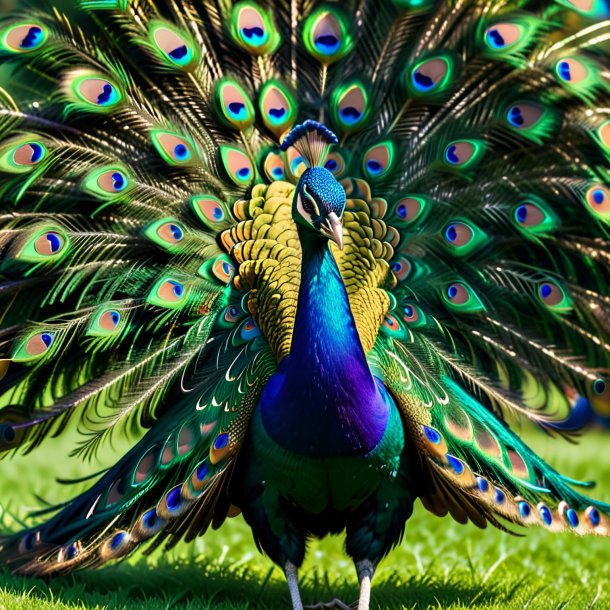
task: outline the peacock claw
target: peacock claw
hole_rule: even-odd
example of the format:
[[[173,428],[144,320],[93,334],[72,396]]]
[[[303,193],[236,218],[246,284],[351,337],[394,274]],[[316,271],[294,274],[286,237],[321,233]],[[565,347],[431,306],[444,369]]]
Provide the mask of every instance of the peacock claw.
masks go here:
[[[335,598],[331,601],[326,603],[320,602],[314,605],[309,605],[304,607],[304,610],[354,610],[358,607],[358,602],[354,602],[354,603],[350,605],[346,604],[340,600]]]

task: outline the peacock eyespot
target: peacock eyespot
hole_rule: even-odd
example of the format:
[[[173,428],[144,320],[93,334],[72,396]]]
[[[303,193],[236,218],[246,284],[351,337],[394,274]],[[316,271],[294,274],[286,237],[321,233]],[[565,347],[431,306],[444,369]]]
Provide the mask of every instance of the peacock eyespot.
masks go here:
[[[587,518],[593,527],[597,527],[601,521],[601,517],[600,513],[598,509],[590,505],[585,512]]]
[[[339,49],[341,42],[341,30],[337,18],[330,13],[323,16],[316,25],[313,33],[314,45],[319,52],[325,55],[331,55]]]
[[[244,88],[239,82],[234,79],[227,77],[219,81],[215,86],[216,96],[216,107],[221,120],[226,124],[242,131],[246,129],[252,125],[255,119],[254,108]]]
[[[181,493],[181,485],[178,485],[170,490],[166,495],[165,501],[167,508],[170,512],[175,510],[179,508],[182,502]]]
[[[186,138],[176,133],[158,129],[151,130],[151,138],[153,145],[164,161],[170,165],[177,166],[188,165],[195,161],[195,148],[193,143]]]
[[[349,25],[347,19],[342,11],[336,7],[322,6],[312,13],[305,21],[303,32],[303,41],[308,52],[325,65],[329,65],[342,57],[350,51],[353,45],[353,41],[349,31]]]
[[[385,317],[381,326],[381,331],[387,336],[393,337],[399,339],[404,338],[406,334],[404,328],[398,318],[391,313],[387,313]]]
[[[108,337],[116,335],[116,333],[124,327],[122,313],[117,309],[110,309],[106,306],[104,306],[95,313],[90,323],[86,333],[88,336],[101,337]]]
[[[412,265],[410,261],[403,256],[399,256],[399,257],[392,261],[390,266],[395,276],[398,281],[404,281],[410,274],[412,270]]]
[[[118,200],[123,201],[125,196],[134,186],[130,175],[124,167],[118,166],[106,166],[96,169],[85,176],[82,186],[82,190],[98,199],[105,201],[109,201]]]
[[[220,199],[212,195],[195,196],[191,200],[191,207],[199,219],[209,228],[216,229],[218,225],[227,219],[228,215],[223,204]]]
[[[11,425],[4,424],[0,426],[0,440],[4,443],[8,444],[12,444],[16,439],[17,435],[13,426]]]
[[[249,7],[244,7],[239,14],[239,31],[243,41],[248,45],[255,46],[262,46],[267,39],[269,35],[265,28],[264,22],[259,12],[253,8]]]
[[[555,70],[558,77],[561,81],[570,84],[577,84],[585,80],[588,75],[588,70],[586,65],[581,61],[575,58],[565,58],[556,63]]]
[[[565,314],[570,312],[572,308],[570,297],[565,288],[562,287],[558,282],[549,279],[539,282],[537,290],[538,296],[541,302],[550,310],[560,314]]]
[[[17,174],[27,173],[31,172],[44,161],[49,151],[44,143],[38,140],[25,136],[17,139],[0,146],[0,170],[8,173]]]
[[[262,335],[260,331],[251,317],[243,322],[239,330],[239,339],[243,342],[248,342],[253,340]]]
[[[286,85],[281,82],[276,80],[266,82],[261,91],[259,99],[259,108],[264,125],[279,138],[282,134],[293,126],[298,112],[298,105],[294,94]]]
[[[450,56],[446,56],[432,57],[419,62],[410,70],[409,77],[409,89],[416,95],[423,96],[428,95],[439,94],[445,91],[451,83],[452,74],[454,70],[454,63]]]
[[[593,389],[596,394],[601,395],[605,392],[607,386],[606,382],[602,379],[596,379],[593,383]]]
[[[419,328],[425,326],[427,322],[426,316],[419,306],[412,304],[406,304],[403,309],[404,314],[402,319],[412,328]]]
[[[462,170],[473,166],[480,161],[485,151],[485,145],[483,141],[479,140],[456,140],[448,144],[445,149],[443,158],[448,167]]]
[[[26,345],[26,349],[30,355],[38,355],[49,349],[53,341],[54,335],[51,333],[41,333],[30,339]]]
[[[468,244],[472,239],[474,235],[472,229],[464,223],[452,223],[447,226],[444,232],[445,238],[448,243],[453,246],[458,247]]]
[[[459,475],[463,473],[465,469],[464,463],[456,457],[450,454],[446,454],[446,458],[450,466],[455,474]]]
[[[184,229],[177,223],[170,222],[162,224],[157,230],[157,235],[166,241],[176,243],[180,242],[184,237]]]
[[[181,308],[188,302],[187,295],[187,286],[182,282],[177,279],[169,277],[159,279],[150,292],[147,301],[150,304],[159,307],[171,309],[177,309]]]
[[[199,59],[199,53],[196,45],[188,33],[182,32],[169,23],[161,21],[152,21],[149,27],[149,41],[156,57],[164,64],[169,67],[185,71],[190,71],[195,67]]]
[[[493,51],[502,50],[509,48],[519,41],[522,35],[522,31],[520,27],[513,23],[505,22],[507,23],[498,23],[488,28],[485,32],[484,39],[487,46]]]
[[[523,501],[519,501],[518,506],[518,507],[520,514],[524,519],[529,517],[531,513],[531,507],[527,502]]]
[[[100,321],[100,325],[107,330],[114,330],[118,326],[121,319],[121,314],[117,310],[113,310],[103,314]]]
[[[234,322],[238,319],[240,311],[236,306],[231,306],[226,309],[224,316],[224,320],[229,323],[233,323]]]
[[[599,184],[592,184],[586,191],[584,197],[584,202],[586,205],[588,210],[597,218],[605,222],[610,222],[610,191],[605,185]]]
[[[448,286],[446,290],[447,297],[454,303],[459,304],[463,304],[467,302],[469,298],[469,294],[467,289],[463,285],[455,283]]]
[[[519,129],[526,129],[531,127],[537,123],[542,117],[545,110],[541,107],[533,104],[517,103],[508,108],[507,115],[507,120],[512,127]]]
[[[483,493],[487,493],[489,490],[489,483],[485,478],[478,476],[476,478],[477,488]]]
[[[427,439],[432,443],[436,445],[440,445],[443,439],[439,432],[435,429],[431,427],[427,426],[423,426],[424,433]]]
[[[66,76],[64,84],[64,89],[70,97],[84,109],[96,112],[105,112],[114,108],[124,101],[124,93],[117,83],[112,81],[103,75],[83,70],[76,70]]]
[[[180,244],[184,239],[186,235],[186,229],[180,222],[172,218],[165,218],[157,221],[148,226],[144,232],[146,236],[157,245],[169,251],[178,251]]]
[[[22,145],[14,151],[12,159],[14,164],[20,166],[36,165],[37,164],[44,159],[46,152],[46,148],[41,143],[35,142],[29,142]]]
[[[548,507],[544,504],[540,503],[537,508],[540,516],[545,525],[549,526],[552,524],[553,520],[552,514]]]
[[[13,362],[24,362],[22,363],[34,362],[44,356],[48,355],[52,347],[55,343],[57,337],[55,332],[45,330],[33,333],[21,340],[14,349],[11,357]]]
[[[235,267],[228,261],[222,260],[216,263],[213,269],[214,274],[217,278],[223,282],[228,284],[234,275],[235,271]]]
[[[417,321],[418,315],[418,311],[414,306],[408,305],[404,307],[405,316],[404,317],[405,321],[412,322],[413,322]]]
[[[571,508],[568,508],[565,512],[565,516],[567,521],[572,528],[577,528],[579,524],[579,518],[575,510]]]
[[[535,16],[525,13],[518,13],[513,15],[504,21],[500,21],[489,24],[480,29],[484,55],[513,63],[521,64],[523,56],[531,44],[536,41],[536,33],[540,27],[540,20]]]
[[[72,559],[76,558],[79,553],[78,547],[75,543],[71,543],[73,544],[68,545],[65,550],[63,555],[65,560],[68,561],[72,560]]]
[[[199,481],[203,481],[206,477],[208,473],[208,468],[207,461],[205,460],[200,463],[196,469],[196,476]]]
[[[220,146],[220,156],[225,170],[229,178],[238,186],[248,186],[254,177],[254,169],[251,160],[245,152],[238,148],[230,146]]]
[[[553,212],[543,201],[531,195],[531,199],[522,202],[518,204],[513,208],[512,219],[516,227],[522,232],[527,235],[542,235],[554,231],[557,227],[559,222],[556,216]]]
[[[222,283],[223,284],[229,284],[235,274],[235,267],[227,255],[218,255],[202,264],[198,271],[199,274],[209,280]]]
[[[227,446],[229,441],[229,437],[227,433],[223,433],[218,436],[217,437],[214,442],[214,449],[218,450],[222,450],[223,449]]]
[[[594,19],[601,21],[610,18],[610,8],[605,0],[558,0],[558,2],[569,8],[590,19]]]
[[[443,236],[446,243],[454,255],[459,256],[467,256],[485,244],[488,240],[487,234],[479,227],[470,221],[462,220],[457,220],[447,224],[443,231]]]
[[[281,180],[285,179],[285,173],[284,162],[282,156],[275,152],[269,152],[265,160],[264,167],[265,173],[270,180]]]
[[[37,253],[43,256],[49,256],[57,254],[63,247],[64,243],[64,239],[62,235],[54,231],[50,231],[45,233],[35,240],[34,247]]]
[[[28,552],[34,549],[36,545],[37,539],[37,532],[29,532],[22,538],[21,547],[24,551]]]
[[[373,146],[369,148],[365,154],[363,161],[363,168],[366,176],[372,180],[381,180],[389,174],[393,168],[395,161],[396,153],[394,143],[388,140]]]
[[[463,281],[450,283],[446,286],[441,293],[445,305],[451,310],[460,313],[470,314],[479,312],[485,309],[484,305],[471,287]]]
[[[330,107],[333,123],[345,132],[350,133],[362,128],[366,124],[370,114],[369,94],[363,83],[357,80],[352,80],[336,88],[331,95]]]
[[[238,3],[233,7],[230,24],[232,36],[237,44],[248,51],[251,55],[261,56],[273,51],[280,44],[280,37],[273,23],[271,16],[257,4],[249,1]]]
[[[429,211],[430,203],[428,199],[422,196],[416,195],[412,195],[401,198],[395,203],[394,212],[398,220],[408,224],[423,220]]]
[[[610,152],[610,121],[605,121],[597,128],[595,132],[595,136],[600,146],[606,153]]]
[[[17,23],[9,26],[0,31],[0,51],[6,51],[12,54],[25,54],[34,52],[42,48],[48,38],[48,32],[47,28],[37,23]]]
[[[507,127],[515,133],[538,144],[542,144],[543,141],[553,137],[559,121],[558,115],[550,105],[546,105],[538,101],[520,100],[509,104],[503,112],[503,119]]]
[[[157,524],[159,520],[156,509],[153,508],[146,512],[142,517],[142,522],[147,529],[153,529]]]

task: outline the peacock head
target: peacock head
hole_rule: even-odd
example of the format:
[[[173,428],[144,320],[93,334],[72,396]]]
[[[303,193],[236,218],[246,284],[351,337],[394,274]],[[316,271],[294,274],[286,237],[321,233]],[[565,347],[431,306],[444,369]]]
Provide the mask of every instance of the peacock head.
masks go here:
[[[293,203],[292,211],[293,219],[300,225],[318,233],[336,243],[341,250],[343,246],[343,236],[342,217],[346,202],[346,195],[344,189],[330,172],[322,167],[313,167],[304,171],[297,186]]]
[[[302,156],[308,167],[301,175],[295,191],[292,209],[292,216],[296,223],[333,241],[342,249],[343,243],[343,231],[341,219],[346,205],[346,195],[344,189],[331,173],[323,167],[324,160],[331,146],[338,143],[336,135],[325,126],[317,121],[309,120],[296,126],[283,139],[280,149],[284,151],[293,146]]]

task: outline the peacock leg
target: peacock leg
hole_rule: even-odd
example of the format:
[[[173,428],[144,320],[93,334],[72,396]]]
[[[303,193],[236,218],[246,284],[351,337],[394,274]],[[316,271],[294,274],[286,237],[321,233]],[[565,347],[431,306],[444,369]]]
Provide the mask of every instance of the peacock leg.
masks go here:
[[[375,569],[374,564],[369,560],[363,560],[356,563],[358,578],[360,585],[360,592],[358,606],[358,610],[369,610],[371,591],[371,584]]]
[[[290,562],[286,562],[284,570],[290,593],[293,607],[293,610],[303,610],[303,606],[300,595],[298,583],[298,575],[296,566]]]

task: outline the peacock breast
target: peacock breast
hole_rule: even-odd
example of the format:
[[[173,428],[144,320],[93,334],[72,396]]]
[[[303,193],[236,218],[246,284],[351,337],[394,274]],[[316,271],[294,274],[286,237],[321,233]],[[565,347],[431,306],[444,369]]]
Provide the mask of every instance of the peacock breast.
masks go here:
[[[320,514],[330,511],[341,511],[354,509],[375,493],[384,481],[395,479],[401,462],[405,441],[405,437],[401,418],[396,408],[390,411],[384,434],[375,448],[367,454],[359,455],[324,457],[300,452],[271,436],[264,422],[262,410],[257,407],[251,425],[251,444],[248,450],[247,462],[257,465],[254,469],[264,482],[290,503],[312,514]]]

